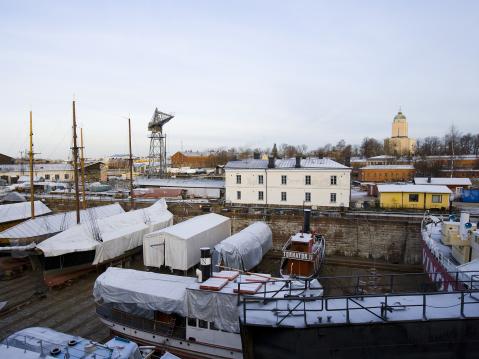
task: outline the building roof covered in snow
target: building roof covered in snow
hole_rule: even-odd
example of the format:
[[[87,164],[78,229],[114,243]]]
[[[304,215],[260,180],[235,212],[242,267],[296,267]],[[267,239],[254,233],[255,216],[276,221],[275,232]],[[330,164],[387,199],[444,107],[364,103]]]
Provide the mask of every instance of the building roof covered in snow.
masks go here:
[[[429,193],[448,194],[452,193],[450,189],[446,186],[432,185],[425,185],[403,184],[387,184],[383,185],[378,185],[378,192],[381,193],[389,192],[416,193]]]
[[[343,169],[348,170],[350,168],[328,158],[304,158],[300,160],[300,169],[308,168],[309,169]],[[226,164],[225,169],[267,169],[269,160],[253,159],[245,159],[243,160],[230,161]],[[287,159],[275,159],[275,168],[286,169],[296,169],[296,158],[291,158]]]

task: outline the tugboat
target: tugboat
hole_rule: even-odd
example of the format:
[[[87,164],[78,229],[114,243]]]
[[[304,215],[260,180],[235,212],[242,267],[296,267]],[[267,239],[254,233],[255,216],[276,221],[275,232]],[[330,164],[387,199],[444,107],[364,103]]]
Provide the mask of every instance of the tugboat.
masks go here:
[[[324,257],[325,251],[325,239],[323,235],[316,233],[310,231],[310,223],[311,209],[305,209],[303,227],[302,231],[291,236],[282,248],[282,258],[280,266],[280,274],[284,279],[293,278],[301,280],[308,280],[317,277],[319,273]]]

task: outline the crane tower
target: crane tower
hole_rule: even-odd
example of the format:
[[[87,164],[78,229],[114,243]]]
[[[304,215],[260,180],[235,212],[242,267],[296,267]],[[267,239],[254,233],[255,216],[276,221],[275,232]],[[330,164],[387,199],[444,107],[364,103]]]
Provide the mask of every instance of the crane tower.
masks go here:
[[[166,135],[163,131],[163,126],[175,116],[160,111],[156,107],[152,118],[148,124],[148,129],[150,133],[149,137],[150,139],[149,160],[147,172],[147,177],[164,177],[166,174]]]

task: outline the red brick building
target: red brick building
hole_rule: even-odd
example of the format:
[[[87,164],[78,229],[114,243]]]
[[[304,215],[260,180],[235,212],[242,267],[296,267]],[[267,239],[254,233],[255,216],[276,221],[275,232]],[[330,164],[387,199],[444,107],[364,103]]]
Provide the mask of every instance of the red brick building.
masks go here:
[[[365,167],[360,168],[359,173],[359,180],[363,182],[373,182],[377,183],[390,182],[395,182],[402,181],[400,182],[410,181],[414,178],[415,170],[412,165],[370,165]]]

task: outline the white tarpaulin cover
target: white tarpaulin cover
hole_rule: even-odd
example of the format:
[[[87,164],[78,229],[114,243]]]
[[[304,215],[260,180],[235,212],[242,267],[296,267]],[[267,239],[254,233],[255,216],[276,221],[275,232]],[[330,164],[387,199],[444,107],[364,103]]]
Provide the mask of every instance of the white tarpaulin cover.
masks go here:
[[[164,264],[172,269],[183,270],[187,270],[200,262],[200,248],[204,247],[208,247],[212,248],[221,241],[231,235],[231,227],[230,218],[213,213],[197,216],[175,225],[149,234],[144,237],[144,249],[145,266],[159,267]]]
[[[31,215],[31,206],[30,202],[20,202],[18,203],[0,205],[0,223],[3,223],[20,220],[29,218]],[[43,202],[39,201],[34,201],[35,216],[39,216],[52,212]]]
[[[269,226],[263,222],[255,222],[241,231],[227,238],[215,246],[215,250],[217,254],[214,254],[215,264],[223,263],[223,266],[235,269],[245,270],[247,271],[255,267],[261,262],[262,258],[272,247],[272,232]]]
[[[0,233],[0,238],[8,238],[15,240],[26,238],[40,237],[45,236],[63,231],[76,224],[76,210],[67,212],[48,215],[27,220]],[[90,208],[80,211],[80,218],[82,224],[94,218],[99,219],[119,214],[124,212],[123,208],[118,203]]]
[[[45,257],[57,256],[68,253],[95,250],[96,252],[93,264],[97,264],[102,262],[119,256],[127,251],[142,245],[143,237],[146,234],[172,225],[173,219],[172,213],[167,210],[166,202],[163,199],[158,201],[150,207],[144,209],[140,209],[85,223],[78,225],[74,225],[67,230],[45,240],[36,246],[43,251]]]
[[[111,267],[97,278],[94,286],[93,293],[94,298],[98,302],[102,300],[107,303],[134,304],[143,309],[160,311],[168,314],[175,313],[183,316],[187,316],[186,301],[186,288],[197,280],[195,278],[161,274],[157,273]]]

